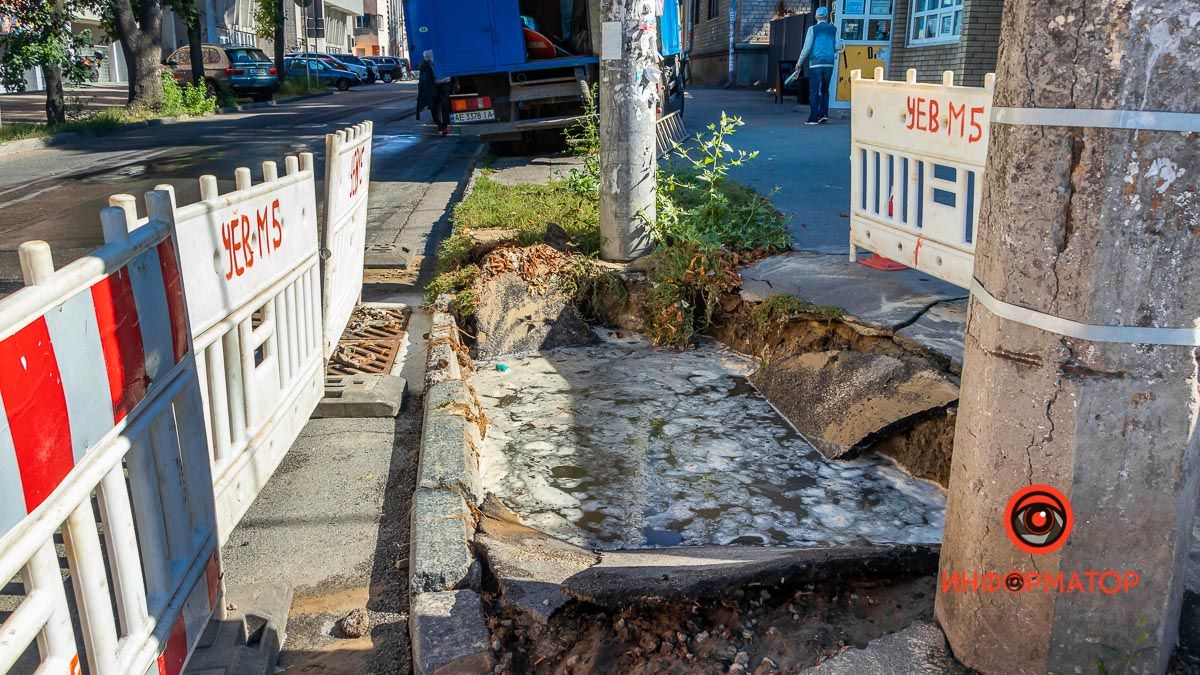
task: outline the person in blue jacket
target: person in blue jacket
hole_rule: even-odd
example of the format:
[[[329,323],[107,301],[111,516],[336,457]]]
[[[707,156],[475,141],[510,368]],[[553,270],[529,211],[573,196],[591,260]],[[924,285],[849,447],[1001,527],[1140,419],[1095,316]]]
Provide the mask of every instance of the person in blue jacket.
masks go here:
[[[807,125],[822,124],[828,122],[829,91],[836,58],[839,51],[836,28],[829,22],[829,9],[823,6],[817,9],[815,15],[818,22],[808,29],[796,67],[797,72],[807,63],[809,70],[809,99],[810,113]]]

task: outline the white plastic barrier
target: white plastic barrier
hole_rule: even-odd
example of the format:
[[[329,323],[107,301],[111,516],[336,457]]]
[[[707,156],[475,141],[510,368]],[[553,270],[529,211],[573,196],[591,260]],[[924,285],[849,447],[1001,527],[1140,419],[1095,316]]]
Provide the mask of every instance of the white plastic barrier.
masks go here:
[[[223,545],[298,436],[324,392],[317,221],[312,155],[286,158],[286,176],[279,177],[275,162],[263,162],[263,183],[253,186],[248,168],[235,170],[235,191],[221,196],[214,176],[200,178],[201,202],[173,209],[178,233],[183,282],[188,291],[187,308],[203,390],[219,536]]]
[[[373,122],[366,121],[326,136],[326,191],[324,224],[321,243],[323,263],[322,278],[323,298],[322,302],[324,357],[329,358],[337,344],[353,310],[360,298],[363,281],[368,195],[372,152]]]
[[[92,674],[179,673],[221,596],[216,526],[199,379],[192,350],[168,192],[147,194],[149,220],[139,226],[131,203],[102,211],[106,245],[55,273],[47,244],[35,241],[21,246],[21,261],[27,287],[0,301],[0,586],[20,575],[17,605],[0,627],[0,672],[79,673],[81,652]],[[61,532],[73,602],[69,604],[55,541]],[[1,599],[15,600],[7,589]]]
[[[970,286],[987,148],[989,141],[994,75],[986,75],[984,88],[953,86],[953,71],[945,71],[942,84],[916,83],[916,70],[908,70],[906,82],[884,81],[882,68],[875,69],[875,80],[863,79],[857,70],[852,73],[852,151],[850,259],[855,260],[858,246],[963,287]]]

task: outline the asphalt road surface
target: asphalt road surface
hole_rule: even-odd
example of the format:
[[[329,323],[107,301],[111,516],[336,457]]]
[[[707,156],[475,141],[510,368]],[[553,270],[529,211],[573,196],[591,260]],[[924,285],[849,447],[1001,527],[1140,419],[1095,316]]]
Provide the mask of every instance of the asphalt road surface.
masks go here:
[[[111,194],[126,193],[138,196],[165,182],[174,186],[179,205],[199,200],[199,176],[215,174],[222,192],[232,191],[235,168],[248,165],[257,181],[261,179],[261,163],[266,160],[281,162],[286,155],[307,151],[315,153],[319,192],[323,176],[324,134],[367,119],[375,122],[377,167],[388,162],[388,156],[420,141],[425,127],[412,120],[415,106],[415,83],[375,84],[276,107],[130,131],[103,137],[91,138],[63,146],[0,156],[0,295],[19,288],[20,274],[16,251],[22,242],[41,238],[51,244],[56,266],[63,266],[102,244],[99,214]]]

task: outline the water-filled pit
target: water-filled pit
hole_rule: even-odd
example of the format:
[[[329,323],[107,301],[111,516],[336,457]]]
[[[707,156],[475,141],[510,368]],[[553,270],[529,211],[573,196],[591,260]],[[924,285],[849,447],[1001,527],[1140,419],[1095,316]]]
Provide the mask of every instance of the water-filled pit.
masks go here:
[[[855,543],[939,543],[945,507],[945,493],[935,484],[911,477],[884,458],[869,455],[850,461],[828,461],[801,437],[747,381],[755,362],[707,339],[699,348],[681,352],[655,348],[638,336],[599,330],[601,343],[483,361],[471,380],[492,423],[480,453],[484,491],[495,493],[529,525],[579,545],[603,549],[702,544],[817,546]]]

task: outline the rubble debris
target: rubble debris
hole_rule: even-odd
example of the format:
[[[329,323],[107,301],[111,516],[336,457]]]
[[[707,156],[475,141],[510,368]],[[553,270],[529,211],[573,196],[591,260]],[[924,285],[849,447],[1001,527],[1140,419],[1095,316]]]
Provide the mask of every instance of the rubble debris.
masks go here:
[[[751,376],[751,381],[810,443],[830,459],[850,458],[869,445],[881,431],[895,428],[917,415],[946,407],[958,400],[958,387],[940,372],[890,356],[865,352],[838,350],[795,355],[771,360]]]
[[[370,629],[370,617],[366,610],[362,608],[355,608],[339,619],[337,625],[340,632],[343,637],[354,639],[367,635]]]

